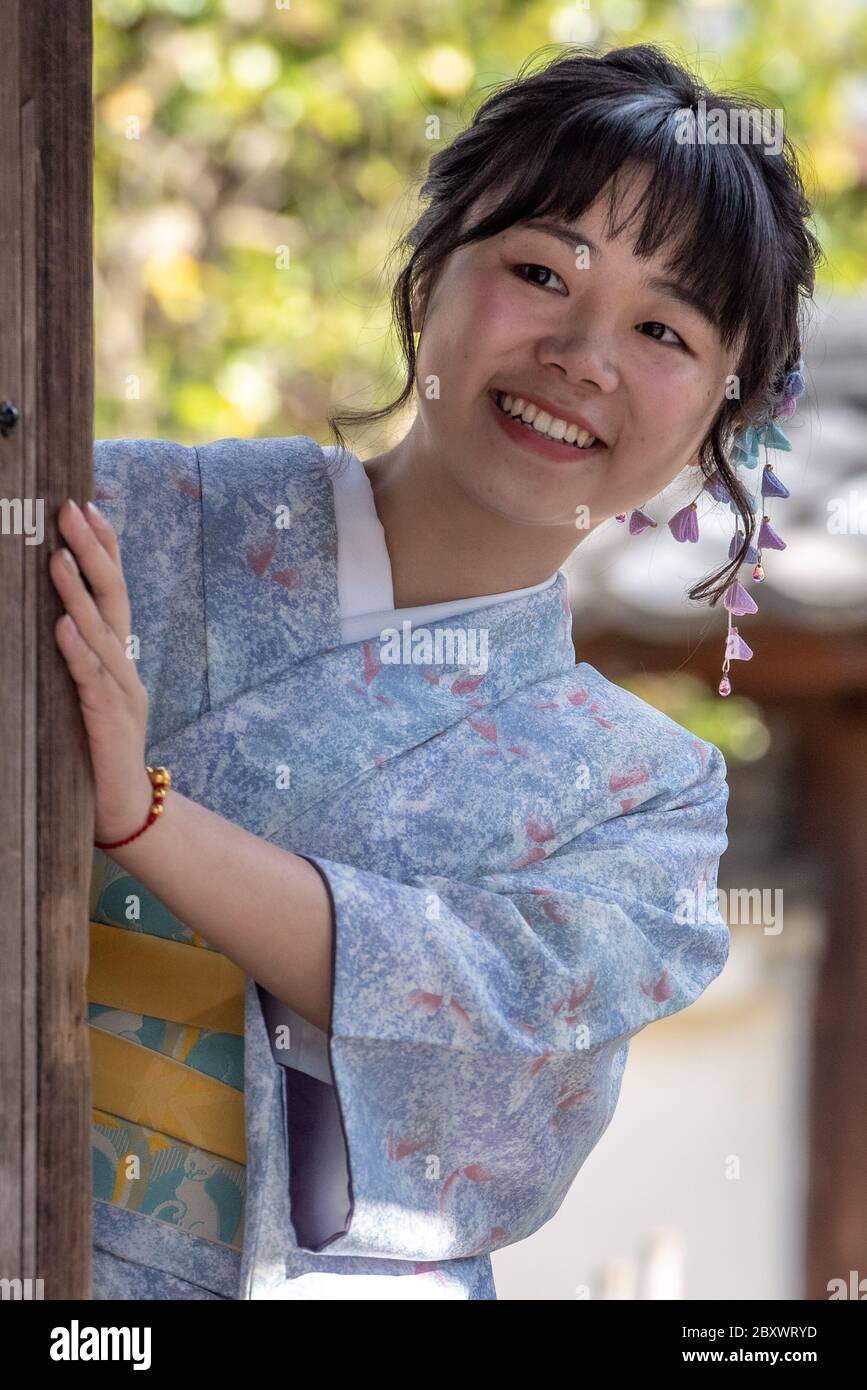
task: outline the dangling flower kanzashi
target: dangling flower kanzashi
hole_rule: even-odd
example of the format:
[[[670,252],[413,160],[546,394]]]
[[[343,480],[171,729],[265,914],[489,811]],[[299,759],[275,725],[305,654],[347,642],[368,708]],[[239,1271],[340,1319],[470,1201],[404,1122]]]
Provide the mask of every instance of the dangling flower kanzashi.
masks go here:
[[[676,540],[680,542],[697,542],[699,538],[699,528],[696,502],[692,501],[673,515],[667,524]]]
[[[760,448],[772,448],[788,452],[793,447],[776,421],[789,419],[796,409],[798,398],[804,393],[803,359],[797,367],[785,375],[782,401],[765,425],[750,425],[740,432],[733,445],[731,461],[749,469],[758,467]],[[762,519],[756,546],[748,543],[741,561],[753,566],[752,577],[757,584],[764,580],[762,553],[764,549],[783,550],[787,544],[775,530],[765,509],[769,499],[785,499],[791,494],[775,473],[772,463],[765,461],[761,483]],[[731,660],[750,660],[754,653],[732,624],[732,617],[755,613],[759,608],[746,589],[735,577],[724,592],[723,604],[728,613],[728,625],[719,694],[728,697],[732,688],[728,673]],[[699,540],[697,501],[693,500],[674,514],[667,523],[677,542],[694,543]],[[727,482],[716,468],[704,482],[702,490],[708,492],[717,502],[727,502],[733,513],[738,510]],[[634,509],[629,516],[629,534],[634,535],[658,525],[643,509]],[[735,559],[744,544],[745,535],[737,525],[728,552],[730,559]],[[627,512],[616,514],[617,522],[626,522]],[[755,510],[758,500],[750,495],[750,506]]]
[[[734,446],[732,455],[733,461],[751,469],[758,465],[760,445],[789,452],[792,444],[774,421],[788,419],[795,411],[798,399],[805,389],[802,359],[797,368],[787,374],[784,383],[783,400],[770,421],[760,428],[749,426],[742,432]],[[786,544],[771,525],[769,516],[764,508],[770,498],[784,499],[790,496],[789,490],[777,476],[772,465],[766,458],[762,474],[761,493],[763,512],[756,548],[748,546],[741,562],[753,564],[752,579],[758,583],[763,582],[762,550],[767,549],[785,550]],[[728,613],[728,630],[719,693],[724,696],[730,695],[732,687],[728,674],[731,660],[748,660],[754,655],[732,624],[732,616],[757,611],[757,604],[736,578],[725,591],[723,601]],[[735,558],[744,542],[744,533],[737,529],[729,550],[729,558]]]

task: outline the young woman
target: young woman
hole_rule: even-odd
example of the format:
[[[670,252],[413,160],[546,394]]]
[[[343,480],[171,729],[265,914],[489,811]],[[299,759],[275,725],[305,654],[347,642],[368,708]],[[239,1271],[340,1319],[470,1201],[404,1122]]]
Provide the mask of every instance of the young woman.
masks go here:
[[[632,1035],[693,1002],[726,964],[729,932],[714,905],[717,868],[725,843],[727,786],[722,754],[575,658],[563,563],[584,536],[607,518],[642,505],[684,470],[721,477],[737,512],[744,543],[697,591],[717,599],[742,563],[755,518],[730,453],[740,430],[767,417],[801,351],[799,314],[818,253],[791,147],[682,138],[698,105],[733,109],[656,50],[642,45],[596,57],[571,51],[489,96],[468,128],[433,158],[393,299],[407,361],[407,385],[382,418],[416,392],[416,417],[400,442],[363,464],[331,421],[338,448],[304,437],[220,441],[197,448],[153,440],[100,441],[95,453],[98,511],[64,504],[59,526],[78,569],[54,554],[50,571],[66,611],[56,638],[80,693],[97,791],[89,991],[94,1087],[94,1295],[99,1298],[495,1298],[489,1254],[548,1222],[612,1117]]]

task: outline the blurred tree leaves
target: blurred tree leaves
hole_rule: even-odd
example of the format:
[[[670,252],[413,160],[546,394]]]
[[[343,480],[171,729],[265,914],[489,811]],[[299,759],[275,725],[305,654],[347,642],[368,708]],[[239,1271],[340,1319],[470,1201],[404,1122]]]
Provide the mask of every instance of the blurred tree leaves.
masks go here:
[[[749,699],[734,694],[724,699],[711,692],[701,679],[684,672],[667,672],[639,675],[617,682],[633,693],[660,710],[686,729],[719,747],[726,759],[734,763],[752,762],[761,758],[770,747],[770,732],[761,708]]]
[[[665,0],[605,0],[601,3],[434,0],[422,7],[398,0],[361,4],[322,0],[95,0],[97,433],[204,440],[220,434],[327,434],[325,414],[334,404],[379,404],[398,382],[397,346],[388,335],[386,255],[412,216],[417,190],[433,152],[467,122],[490,86],[513,75],[528,55],[572,41],[606,48],[644,40],[661,42],[719,86],[744,88],[765,105],[782,108],[800,151],[829,260],[825,277],[838,290],[863,286],[867,261],[867,81],[867,10],[847,0],[821,11],[804,0],[703,0],[688,7]],[[377,434],[377,447],[386,448],[405,418]]]

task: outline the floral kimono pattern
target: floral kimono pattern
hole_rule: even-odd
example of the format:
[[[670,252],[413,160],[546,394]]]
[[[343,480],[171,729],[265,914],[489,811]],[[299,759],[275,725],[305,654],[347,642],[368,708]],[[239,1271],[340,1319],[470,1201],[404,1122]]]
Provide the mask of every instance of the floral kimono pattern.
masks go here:
[[[97,500],[118,531],[140,653],[139,671],[150,697],[146,761],[168,765],[178,791],[315,865],[329,891],[334,920],[332,1021],[327,1037],[246,980],[243,1082],[247,1149],[245,1231],[240,1253],[105,1203],[94,1203],[95,1268],[102,1297],[494,1299],[489,1253],[532,1234],[550,1220],[613,1117],[631,1037],[696,1000],[726,963],[730,935],[714,904],[718,861],[726,846],[726,769],[721,753],[583,662],[576,665],[565,577],[540,592],[432,625],[486,630],[489,655],[485,672],[432,658],[429,642],[411,660],[389,661],[379,640],[340,645],[334,512],[325,455],[312,438],[230,439],[195,448],[154,440],[103,440],[96,445]],[[297,1051],[287,1062],[274,1043],[279,1023],[288,1019]]]

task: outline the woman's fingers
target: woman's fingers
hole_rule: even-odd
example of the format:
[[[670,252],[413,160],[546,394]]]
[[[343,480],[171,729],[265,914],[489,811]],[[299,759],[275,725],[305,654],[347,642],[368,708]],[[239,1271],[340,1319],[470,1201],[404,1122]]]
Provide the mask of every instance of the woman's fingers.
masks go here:
[[[108,520],[94,508],[84,513],[68,500],[60,510],[58,517],[59,528],[81,571],[89,583],[95,603],[104,620],[109,624],[121,644],[125,645],[130,634],[131,618],[128,596],[122,569],[117,538]]]
[[[109,665],[83,637],[71,614],[67,612],[55,623],[55,635],[70,673],[78,688],[83,710],[94,711],[104,714],[119,706],[126,695]]]
[[[108,552],[118,568],[122,570],[120,550],[119,543],[115,532],[108,519],[96,506],[93,502],[88,501],[84,510],[85,517],[90,523],[96,535]]]
[[[107,672],[127,696],[134,697],[141,686],[134,664],[128,659],[115,631],[87,590],[77,567],[70,567],[68,552],[62,549],[50,555],[49,573],[67,612],[72,617],[78,635],[90,650],[92,658],[85,652],[79,653],[79,669],[101,677]]]

